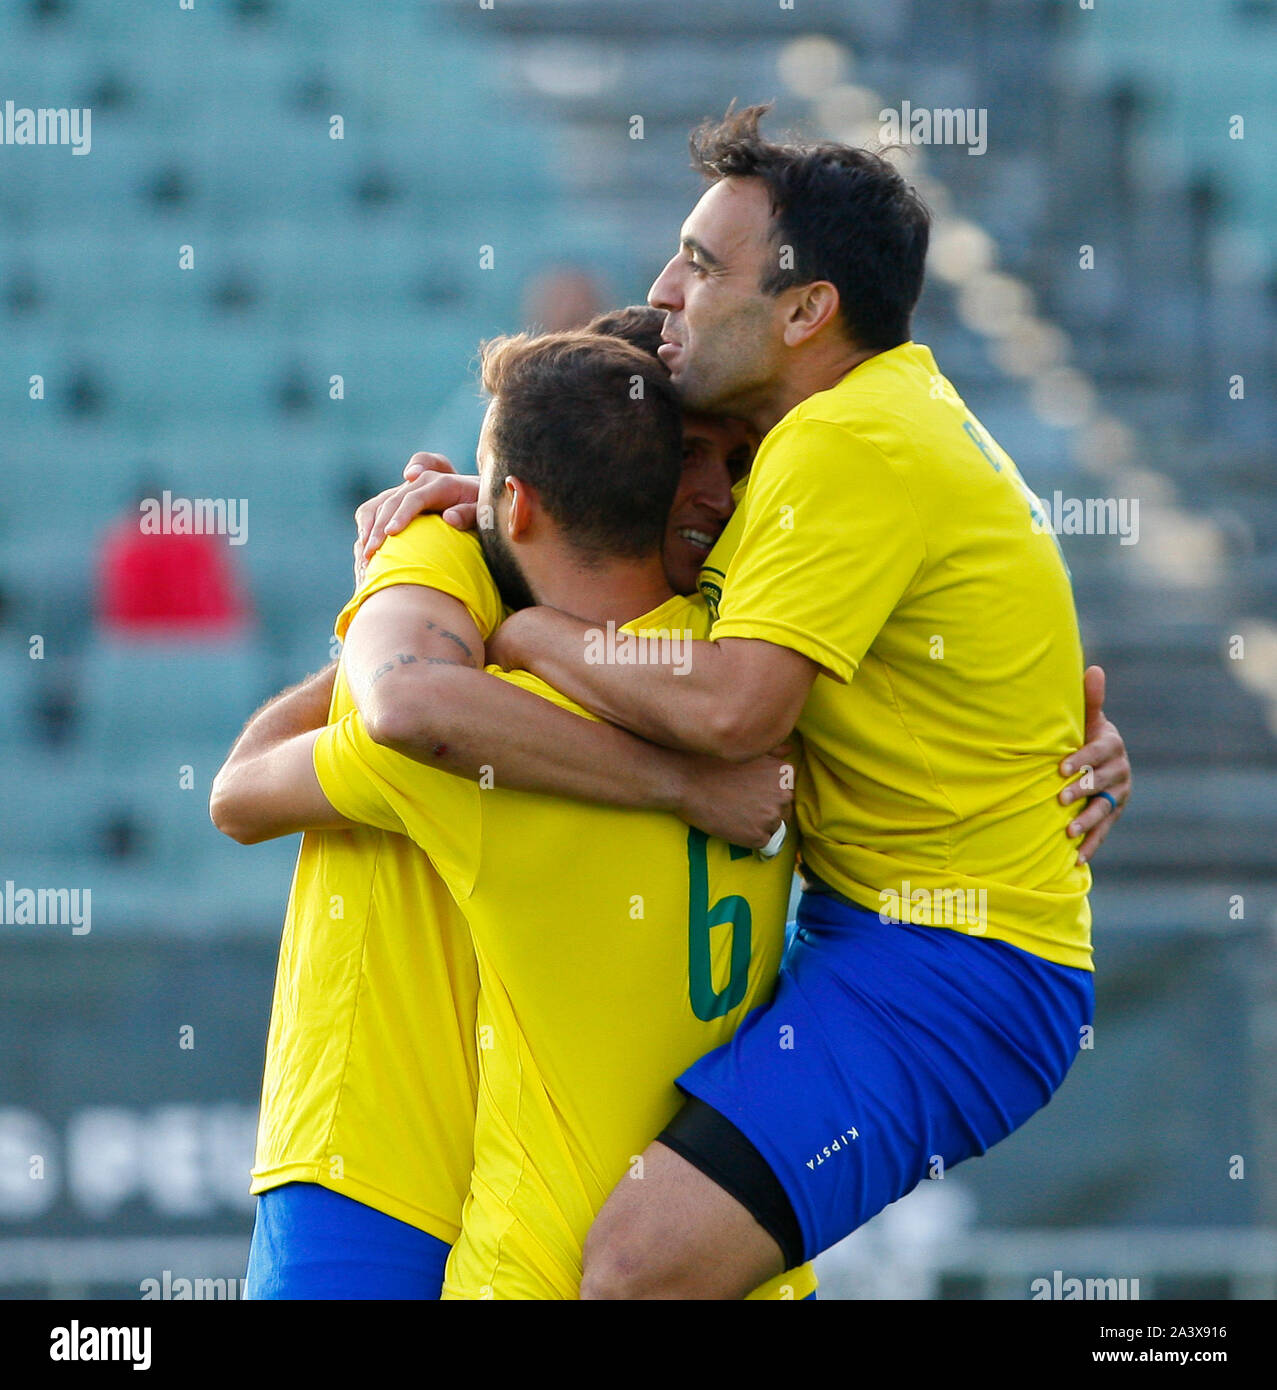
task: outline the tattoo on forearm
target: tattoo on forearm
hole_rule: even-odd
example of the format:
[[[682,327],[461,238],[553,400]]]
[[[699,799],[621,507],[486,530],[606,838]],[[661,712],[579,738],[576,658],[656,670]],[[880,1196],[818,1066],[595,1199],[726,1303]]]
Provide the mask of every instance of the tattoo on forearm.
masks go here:
[[[399,665],[413,664],[418,660],[415,656],[405,653],[398,653],[397,655],[374,669],[369,678],[369,685],[375,684],[383,676]]]
[[[378,666],[371,674],[368,681],[370,687],[382,677],[398,667],[416,663],[457,666],[473,666],[473,661],[463,662],[444,657],[430,656],[417,656],[410,653],[397,653],[395,656]],[[469,653],[458,637],[454,639]],[[454,634],[444,634],[450,636]]]
[[[451,641],[465,654],[466,660],[465,664],[473,666],[475,663],[473,654],[467,644],[458,635],[451,631],[438,626],[432,622],[427,622],[428,629],[432,631],[438,631],[441,636]]]

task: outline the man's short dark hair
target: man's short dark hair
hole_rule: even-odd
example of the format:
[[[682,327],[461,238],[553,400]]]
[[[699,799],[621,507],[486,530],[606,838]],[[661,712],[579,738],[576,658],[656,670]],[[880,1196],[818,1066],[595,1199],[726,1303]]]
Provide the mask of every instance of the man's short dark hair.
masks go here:
[[[765,275],[759,288],[767,295],[822,279],[838,288],[844,329],[858,347],[883,350],[909,340],[911,315],[921,292],[931,216],[914,190],[888,161],[869,151],[835,143],[775,143],[759,135],[759,121],[771,105],[758,105],[727,113],[721,122],[706,122],[691,134],[693,165],[712,183],[728,177],[761,178],[772,201],[774,247],[791,249],[792,268],[786,268],[778,253],[777,266]]]
[[[682,406],[662,364],[620,338],[576,331],[535,336],[523,334],[490,340],[481,347],[483,387],[498,400],[490,440],[494,461],[490,498],[498,497],[507,477],[516,476],[535,488],[546,510],[576,550],[588,557],[642,557],[660,551],[682,466]]]
[[[645,305],[634,305],[600,314],[586,325],[586,331],[607,336],[620,338],[632,344],[659,361],[657,351],[662,341],[661,335],[666,316],[664,311]]]

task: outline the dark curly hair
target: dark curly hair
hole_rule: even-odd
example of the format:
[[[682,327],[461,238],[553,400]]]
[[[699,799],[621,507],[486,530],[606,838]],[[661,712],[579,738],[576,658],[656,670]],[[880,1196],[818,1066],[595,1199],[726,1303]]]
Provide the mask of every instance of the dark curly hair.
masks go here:
[[[821,279],[838,288],[843,325],[850,338],[861,348],[886,349],[909,340],[911,315],[921,293],[931,217],[919,196],[888,161],[870,151],[834,143],[775,143],[759,134],[759,123],[771,105],[753,105],[701,125],[691,135],[692,165],[712,183],[730,177],[762,179],[771,199],[776,266],[763,277],[760,288],[767,295]]]
[[[660,361],[656,352],[662,342],[661,335],[666,315],[663,311],[645,305],[641,306],[635,305],[602,313],[586,324],[586,331],[607,336],[621,338]]]
[[[494,464],[490,493],[498,496],[508,475],[534,485],[546,510],[580,554],[588,556],[646,556],[659,551],[682,468],[682,406],[661,362],[619,337],[580,331],[501,337],[481,344],[483,388],[498,402],[491,437]]]

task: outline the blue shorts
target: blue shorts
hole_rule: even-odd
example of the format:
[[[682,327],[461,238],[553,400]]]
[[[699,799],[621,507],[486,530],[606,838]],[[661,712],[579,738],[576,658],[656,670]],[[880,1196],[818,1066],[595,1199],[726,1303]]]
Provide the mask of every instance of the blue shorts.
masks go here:
[[[1066,1075],[1095,1007],[1091,972],[1054,964],[1002,942],[943,928],[881,922],[876,914],[823,893],[803,892],[797,929],[781,970],[773,1003],[749,1013],[734,1038],[687,1069],[677,1084],[730,1120],[766,1159],[791,1201],[808,1260],[837,1242],[927,1178],[990,1148],[1047,1103]]]
[[[444,1270],[451,1246],[419,1229],[357,1201],[313,1183],[290,1183],[260,1194],[249,1256],[244,1298],[258,1300],[439,1300]]]

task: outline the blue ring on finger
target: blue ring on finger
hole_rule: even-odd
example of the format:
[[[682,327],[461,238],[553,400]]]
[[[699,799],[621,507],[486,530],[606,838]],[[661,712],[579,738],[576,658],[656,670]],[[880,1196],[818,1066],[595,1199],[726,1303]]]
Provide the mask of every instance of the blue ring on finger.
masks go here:
[[[1106,800],[1109,804],[1113,813],[1119,809],[1116,801],[1112,795],[1105,791],[1101,791],[1093,794],[1092,800],[1099,798]]]

